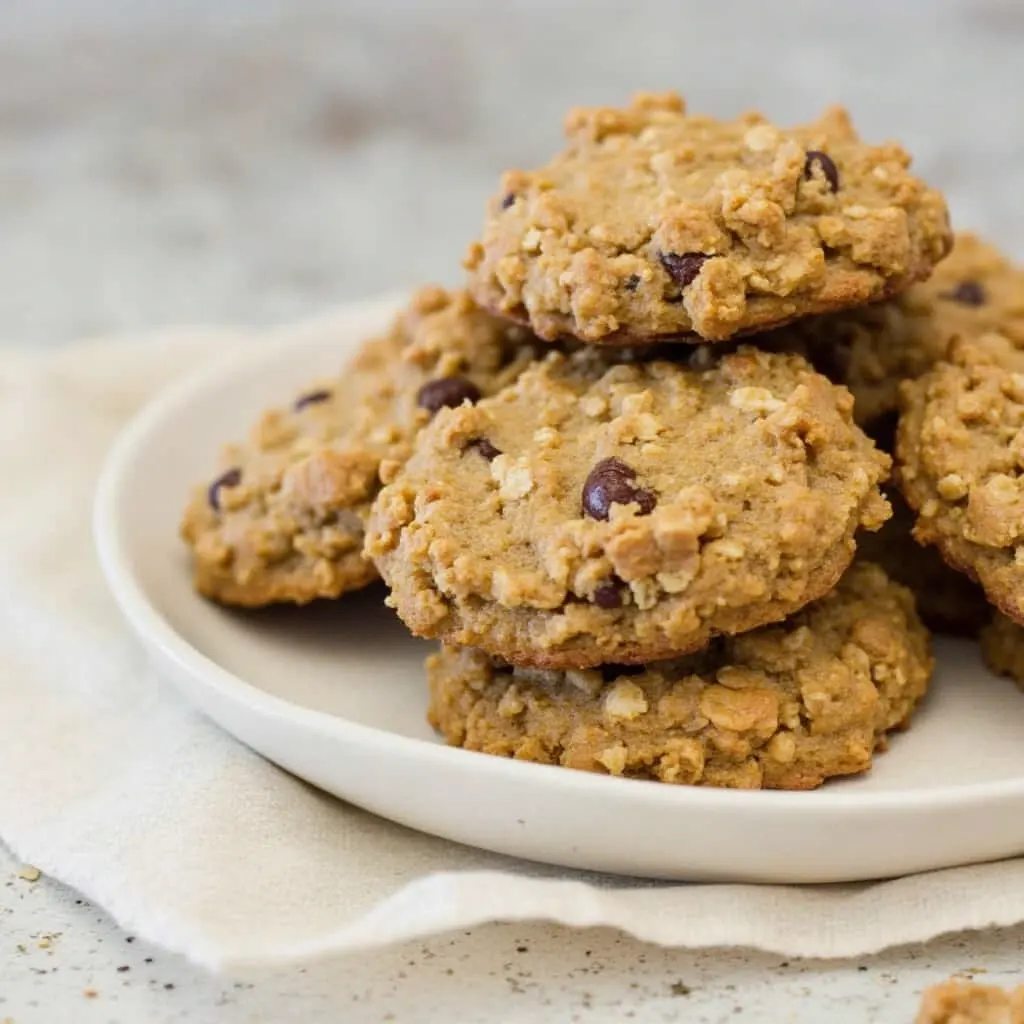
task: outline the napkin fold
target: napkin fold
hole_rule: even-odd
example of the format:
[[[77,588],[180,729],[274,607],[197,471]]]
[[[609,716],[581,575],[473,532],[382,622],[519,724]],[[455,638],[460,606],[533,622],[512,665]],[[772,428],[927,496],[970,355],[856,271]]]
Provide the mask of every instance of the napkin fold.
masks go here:
[[[199,362],[237,347],[239,354],[265,343],[262,335],[184,329],[141,338],[83,343],[52,355],[0,351],[0,836],[21,859],[66,882],[109,911],[123,927],[212,969],[282,962],[385,944],[496,920],[545,919],[575,926],[610,925],[647,941],[673,946],[747,946],[791,956],[855,956],[953,931],[1024,921],[1024,860],[950,870],[881,883],[819,887],[663,884],[587,875],[511,860],[410,831],[326,796],[267,763],[194,712],[152,669],[108,594],[93,551],[90,522],[93,489],[106,451],[123,424],[157,389]]]

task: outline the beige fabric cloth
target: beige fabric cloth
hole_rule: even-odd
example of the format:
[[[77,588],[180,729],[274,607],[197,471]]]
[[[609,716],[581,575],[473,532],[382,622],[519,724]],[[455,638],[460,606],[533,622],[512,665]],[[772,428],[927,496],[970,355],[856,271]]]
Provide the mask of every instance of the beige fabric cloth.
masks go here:
[[[0,835],[20,858],[65,881],[110,911],[125,928],[215,969],[246,963],[273,963],[382,944],[493,920],[548,919],[570,925],[610,925],[656,943],[680,946],[748,946],[792,956],[849,957],[951,931],[1024,921],[1024,861],[960,869],[877,884],[807,888],[660,884],[582,875],[509,860],[414,833],[324,796],[271,766],[200,717],[155,675],[107,594],[91,545],[91,495],[105,452],[123,423],[156,389],[213,352],[260,341],[224,332],[183,331],[127,341],[84,344],[54,355],[0,352]]]

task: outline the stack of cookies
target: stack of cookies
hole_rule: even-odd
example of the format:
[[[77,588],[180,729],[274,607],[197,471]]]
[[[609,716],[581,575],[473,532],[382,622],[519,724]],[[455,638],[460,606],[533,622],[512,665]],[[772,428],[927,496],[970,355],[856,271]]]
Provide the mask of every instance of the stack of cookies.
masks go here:
[[[902,148],[863,144],[840,109],[798,129],[778,129],[756,114],[725,122],[688,115],[678,95],[639,95],[627,109],[579,109],[567,117],[567,148],[539,171],[507,173],[467,261],[467,290],[421,289],[384,337],[371,340],[336,380],[314,382],[288,406],[265,413],[246,444],[228,449],[220,476],[196,490],[183,518],[199,591],[216,601],[245,606],[336,598],[381,576],[390,588],[389,604],[415,634],[443,641],[427,663],[431,723],[453,744],[498,755],[674,783],[803,789],[868,768],[890,731],[905,727],[927,688],[933,666],[925,620],[934,628],[974,634],[990,617],[982,594],[1024,624],[1023,540],[1024,390],[1024,277],[988,246],[965,235],[953,243],[943,196],[910,174]],[[1002,669],[1024,670],[1012,622],[1002,620],[986,634]],[[896,436],[901,500],[892,519],[891,452]],[[935,545],[955,571],[916,542]]]

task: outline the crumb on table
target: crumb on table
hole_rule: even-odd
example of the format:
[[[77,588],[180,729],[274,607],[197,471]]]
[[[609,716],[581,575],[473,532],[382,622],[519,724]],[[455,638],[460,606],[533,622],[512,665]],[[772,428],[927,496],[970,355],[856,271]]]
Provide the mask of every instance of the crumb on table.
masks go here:
[[[1024,986],[1012,989],[948,980],[925,991],[915,1024],[1024,1024]]]

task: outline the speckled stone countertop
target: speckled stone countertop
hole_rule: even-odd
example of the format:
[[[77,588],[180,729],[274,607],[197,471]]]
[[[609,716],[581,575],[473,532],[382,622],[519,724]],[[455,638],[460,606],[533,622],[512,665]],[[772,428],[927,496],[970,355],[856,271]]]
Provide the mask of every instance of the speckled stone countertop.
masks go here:
[[[543,924],[493,926],[308,966],[227,978],[206,975],[120,931],[104,916],[49,879],[26,882],[0,848],[0,1022],[19,1024],[205,1024],[403,1022],[454,1024],[551,1021],[560,1024],[612,1024],[660,1022],[763,1024],[911,1024],[922,988],[952,975],[1006,986],[1024,982],[1024,927],[993,934],[954,937],[852,962],[788,961],[777,956],[729,951],[692,952],[649,946],[607,929],[572,931]]]
[[[866,138],[897,137],[914,153],[920,173],[947,189],[957,225],[977,228],[1024,257],[1024,121],[1019,116],[1024,6],[1013,0],[860,0],[855,5],[799,0],[717,2],[573,0],[377,0],[223,0],[146,4],[131,0],[4,0],[0,19],[0,344],[62,345],[79,337],[186,323],[267,324],[316,315],[335,303],[428,280],[458,281],[459,259],[502,168],[537,161],[557,141],[562,111],[575,102],[618,102],[635,88],[680,88],[695,108],[725,114],[756,105],[782,121],[806,119],[833,100],[850,106]],[[908,1022],[923,986],[957,973],[1001,984],[1024,983],[1024,929],[953,938],[852,963],[794,962],[739,952],[667,952],[607,931],[572,932],[547,926],[499,926],[309,967],[232,979],[206,977],[180,960],[144,946],[51,879],[27,882],[0,847],[0,1021],[4,1024],[301,1021],[591,1021]]]

